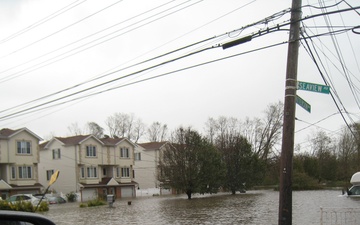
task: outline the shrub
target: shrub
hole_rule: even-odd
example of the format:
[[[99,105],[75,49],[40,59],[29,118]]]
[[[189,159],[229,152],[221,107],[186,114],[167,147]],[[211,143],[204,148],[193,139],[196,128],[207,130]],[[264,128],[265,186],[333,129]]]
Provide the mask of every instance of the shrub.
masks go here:
[[[34,212],[36,207],[37,206],[32,205],[32,202],[20,201],[12,203],[11,203],[7,201],[0,201],[0,210],[6,210],[19,211],[30,212]],[[47,211],[49,210],[49,206],[47,202],[41,202],[37,210],[38,211],[42,212]]]
[[[315,190],[323,188],[317,183],[317,180],[307,175],[306,173],[294,172],[293,177],[293,190]]]
[[[77,196],[76,193],[72,192],[71,192],[67,194],[66,193],[67,200],[70,202],[75,202],[77,200]]]
[[[44,212],[45,211],[49,211],[49,204],[47,202],[43,202],[43,200],[38,207],[37,210],[37,211]]]
[[[11,210],[11,206],[8,201],[0,201],[0,210]]]
[[[102,205],[106,205],[107,203],[99,198],[96,199],[92,200],[91,200],[87,202],[88,207],[98,206]]]

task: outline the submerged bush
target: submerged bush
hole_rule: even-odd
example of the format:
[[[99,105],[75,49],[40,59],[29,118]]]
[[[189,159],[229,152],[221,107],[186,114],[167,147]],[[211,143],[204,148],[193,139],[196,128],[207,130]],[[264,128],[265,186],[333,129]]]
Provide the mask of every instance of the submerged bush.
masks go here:
[[[66,193],[67,200],[70,202],[75,202],[77,200],[77,196],[76,193],[72,192],[71,192],[67,194]]]
[[[49,204],[47,202],[43,202],[43,200],[38,207],[36,211],[42,212],[49,211]]]
[[[293,184],[293,190],[315,190],[323,188],[318,184],[317,180],[309,176],[305,173],[294,172],[292,186]]]
[[[91,200],[87,202],[88,207],[98,206],[102,205],[106,205],[107,203],[99,198],[97,199]]]
[[[40,212],[49,211],[49,204],[46,202],[41,202],[37,209],[36,208],[36,204],[34,207],[31,202],[23,201],[19,201],[11,203],[7,201],[0,201],[0,210],[6,210],[19,211],[30,212],[34,212],[35,210]]]

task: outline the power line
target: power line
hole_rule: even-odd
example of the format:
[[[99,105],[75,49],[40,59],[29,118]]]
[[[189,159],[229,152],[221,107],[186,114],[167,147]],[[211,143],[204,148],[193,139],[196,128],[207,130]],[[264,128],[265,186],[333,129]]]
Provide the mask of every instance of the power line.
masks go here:
[[[87,0],[83,0],[79,3],[76,3],[80,1],[81,0],[77,0],[62,8],[47,16],[36,22],[21,30],[20,30],[13,34],[1,40],[0,39],[0,44],[2,44],[15,38],[37,27],[66,12],[85,2]]]
[[[181,69],[175,71],[160,75],[158,75],[158,77],[167,75],[172,73],[181,71],[187,69],[193,68],[201,65],[201,64],[197,64],[199,65],[196,65]],[[133,82],[136,83],[137,83],[151,79],[157,78],[155,77],[151,77],[153,78],[148,78],[141,81]],[[105,92],[116,88],[113,88],[108,90],[97,92],[96,94]],[[23,115],[24,112],[25,114],[25,110],[20,111],[22,112],[17,112],[16,114],[20,114]],[[51,101],[46,103],[40,105],[40,106],[43,106],[46,104],[48,104],[53,102],[55,101]],[[135,74],[143,72],[145,70],[141,70],[134,73],[132,74]],[[316,36],[327,35],[325,34],[318,34],[320,35],[316,35]],[[14,114],[9,116],[5,116],[7,117],[14,116],[15,114]],[[204,64],[204,65],[210,63],[208,62],[202,64]],[[218,59],[221,60],[225,59],[228,57],[226,57],[222,59]],[[127,86],[131,84],[127,84],[123,86]],[[35,107],[31,107],[31,110],[35,108]],[[350,28],[348,29],[343,29],[346,30],[351,30]],[[84,90],[79,93],[86,91]],[[87,95],[86,97],[90,96],[91,95]],[[75,99],[71,100],[69,101],[75,101],[73,100]],[[284,43],[280,43],[280,44],[284,44],[285,42]],[[148,70],[149,68],[145,69]],[[74,93],[77,94],[78,92]],[[59,100],[62,99],[61,97]],[[83,98],[85,98],[84,97],[80,97]],[[39,107],[39,105],[38,106],[35,106],[38,107]],[[101,84],[102,85],[105,83]],[[93,95],[95,94],[90,94]],[[63,104],[65,103],[60,103]],[[215,62],[214,60],[213,62]],[[108,83],[107,81],[106,83]],[[94,87],[96,87],[95,85]],[[119,88],[118,86],[117,88]],[[52,107],[51,105],[50,107]]]
[[[118,72],[123,71],[132,67],[134,67],[156,59],[162,58],[163,57],[174,53],[197,45],[208,41],[214,39],[219,38],[219,37],[228,35],[230,32],[227,32],[220,35],[215,36],[207,38],[185,46],[179,48],[160,55],[154,57],[135,64],[119,69],[105,74],[81,83],[62,90],[56,92],[42,97],[10,108],[0,111],[0,113],[6,112],[37,101],[47,98],[78,87],[82,85],[105,77]],[[251,26],[252,26],[257,25],[270,20],[268,19],[272,17],[268,17],[264,19],[252,24]],[[259,36],[264,34],[264,32],[260,31],[255,34]],[[236,30],[239,30],[243,30],[249,27],[251,27],[249,25]],[[274,30],[274,28],[269,29],[266,29],[265,32],[266,33],[270,32],[270,30]],[[285,10],[280,12],[286,13],[289,11]],[[279,16],[280,13],[277,13],[273,15],[275,15]],[[275,29],[277,29],[276,25]],[[232,32],[237,31],[235,30]]]
[[[143,15],[153,11],[166,5],[170,3],[175,0],[171,0],[173,1],[170,1],[150,9],[146,11],[136,15],[123,21],[117,23],[111,26],[105,28],[96,32],[81,38],[77,40],[67,44],[48,52],[37,57],[31,59],[27,61],[17,65],[9,68],[0,72],[1,73],[3,73],[11,70],[37,60],[51,54],[59,51],[82,41],[96,35],[108,30],[112,28],[127,22],[135,19]],[[106,34],[104,37],[107,36]]]
[[[190,5],[187,5],[182,8],[176,10],[176,11],[168,13],[152,20],[145,23],[137,26],[128,30],[124,29],[129,28],[135,25],[145,21],[151,18],[159,15],[177,7],[185,3],[181,3],[176,6],[172,7],[161,12],[139,21],[126,27],[106,35],[86,43],[76,47],[70,50],[60,54],[56,56],[29,67],[13,74],[11,74],[0,79],[0,83],[2,83],[34,71],[57,62],[63,60],[79,53],[92,48],[121,36],[125,34],[140,28],[144,26],[164,18],[189,7],[196,4],[204,0],[200,0]],[[115,34],[118,32],[118,31],[126,30],[119,34]],[[111,35],[113,34],[115,35],[108,38],[107,37]],[[100,41],[96,43],[96,41]]]
[[[287,41],[275,44],[259,48],[229,56],[221,58],[190,66],[186,67],[176,70],[161,74],[148,78],[122,85],[111,88],[82,96],[68,100],[67,101],[58,103],[54,105],[47,106],[43,108],[38,108],[54,102],[60,100],[65,99],[63,98],[59,98],[39,105],[32,107],[13,113],[0,117],[0,121],[25,115],[31,113],[37,112],[42,110],[56,106],[65,104],[74,101],[87,97],[93,96],[120,88],[143,82],[154,79],[169,75],[175,73],[183,71],[201,66],[231,58],[242,55],[274,47],[288,43],[286,42]],[[139,71],[134,73],[132,73],[125,76],[130,76],[138,73],[143,71]],[[73,95],[69,95],[65,97],[69,97]],[[209,49],[204,49],[207,50]],[[102,85],[105,83],[101,84]]]
[[[209,48],[208,48],[177,58],[170,60],[142,70],[128,74],[122,77],[91,87],[60,98],[28,108],[11,114],[0,117],[0,120],[21,116],[26,114],[36,112],[54,106],[53,105],[38,109],[35,109],[43,106],[63,99],[92,89],[112,82],[118,80],[143,72],[147,70],[152,69],[157,67],[180,59],[192,55],[199,53],[203,51],[211,49],[215,47],[221,47],[219,46],[214,46]],[[283,42],[269,46],[268,46],[254,50],[248,51],[244,53],[237,54],[219,59],[210,61],[203,63],[191,66],[177,70],[162,74],[148,78],[138,81],[123,85],[90,94],[69,100],[65,102],[59,103],[55,105],[62,105],[66,103],[70,102],[95,95],[113,90],[123,87],[146,81],[164,76],[174,73],[193,68],[211,63],[222,60],[245,54],[252,52],[257,51],[287,43],[288,42]],[[329,35],[328,33],[323,34],[319,34],[315,36]],[[351,30],[350,28],[345,30]],[[29,113],[29,110],[33,110],[31,111]]]
[[[314,123],[309,123],[305,121],[298,118],[295,119],[298,121],[299,121],[309,124],[308,126],[303,128],[296,131],[294,132],[296,133],[300,132],[314,126],[318,127],[325,130],[329,131],[331,130],[328,130],[322,127],[317,126],[317,124],[326,120],[335,115],[339,114],[339,112],[335,112],[335,113],[329,115],[324,118],[321,119]]]
[[[107,6],[85,17],[81,19],[58,30],[48,35],[33,42],[18,49],[12,52],[5,56],[0,57],[3,58],[18,52],[29,47],[38,43],[61,32],[67,29],[84,21],[106,10],[123,1],[124,0],[120,0]]]
[[[305,37],[303,40],[304,40],[311,58],[316,66],[325,84],[327,84],[327,82],[316,60],[314,54],[313,54],[307,41]],[[354,136],[355,138],[355,134],[352,130],[350,126],[346,120],[342,112],[342,111],[336,101],[331,91],[330,94],[341,116],[346,125],[350,130]]]

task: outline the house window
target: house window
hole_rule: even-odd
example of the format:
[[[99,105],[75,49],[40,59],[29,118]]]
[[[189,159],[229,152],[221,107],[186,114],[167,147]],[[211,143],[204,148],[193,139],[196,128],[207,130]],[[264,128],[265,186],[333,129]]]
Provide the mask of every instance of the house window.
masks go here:
[[[48,182],[50,180],[52,175],[54,174],[54,170],[47,170],[46,173],[46,178]]]
[[[80,170],[81,174],[81,178],[85,178],[85,168],[83,167],[81,167],[81,172]]]
[[[11,179],[16,179],[16,168],[17,167],[13,166],[11,168]]]
[[[120,168],[118,166],[116,169],[116,177],[120,177]]]
[[[97,176],[97,172],[96,167],[88,167],[87,170],[87,177],[92,178],[96,178]]]
[[[141,159],[141,153],[135,153],[135,161],[140,161]]]
[[[31,143],[28,141],[17,141],[17,154],[25,154],[30,155],[31,153]]]
[[[86,157],[96,157],[96,146],[90,145],[88,146],[86,146]]]
[[[130,168],[121,168],[121,177],[124,177],[129,178],[130,176]]]
[[[32,177],[32,167],[30,166],[20,166],[22,167],[18,167],[19,177],[21,179],[31,179]]]
[[[123,158],[129,158],[129,149],[127,148],[121,148],[120,151],[120,157]]]
[[[106,176],[107,174],[107,172],[106,168],[103,168],[103,176]]]
[[[55,159],[60,159],[61,157],[61,150],[59,149],[53,149],[52,152],[52,158]]]

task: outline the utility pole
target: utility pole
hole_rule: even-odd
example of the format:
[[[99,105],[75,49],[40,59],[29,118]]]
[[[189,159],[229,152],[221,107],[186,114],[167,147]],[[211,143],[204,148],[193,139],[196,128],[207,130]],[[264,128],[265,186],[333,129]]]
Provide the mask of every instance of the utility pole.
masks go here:
[[[292,225],[292,176],[293,162],[294,140],[295,120],[296,98],[297,79],[298,57],[300,30],[301,8],[301,0],[292,0],[290,32],[289,37],[287,63],[285,89],[284,111],[283,128],[282,147],[281,151],[280,174],[279,213],[278,225]]]

